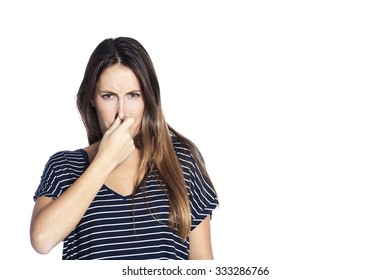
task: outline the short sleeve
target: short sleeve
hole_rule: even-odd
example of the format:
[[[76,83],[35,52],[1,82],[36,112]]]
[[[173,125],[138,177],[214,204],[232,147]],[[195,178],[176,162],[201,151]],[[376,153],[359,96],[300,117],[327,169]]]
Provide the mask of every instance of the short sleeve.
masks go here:
[[[59,152],[50,157],[50,158],[46,164],[41,177],[40,183],[37,189],[33,198],[35,200],[39,197],[44,196],[55,199],[61,195],[72,183],[71,176],[69,176],[69,171],[67,167],[67,162],[66,158],[62,152]]]
[[[190,183],[189,196],[191,212],[192,220],[191,226],[191,230],[195,229],[208,215],[212,216],[212,211],[217,207],[219,203],[216,193],[214,189],[207,181],[204,177],[200,169],[193,156],[191,154],[190,175]]]

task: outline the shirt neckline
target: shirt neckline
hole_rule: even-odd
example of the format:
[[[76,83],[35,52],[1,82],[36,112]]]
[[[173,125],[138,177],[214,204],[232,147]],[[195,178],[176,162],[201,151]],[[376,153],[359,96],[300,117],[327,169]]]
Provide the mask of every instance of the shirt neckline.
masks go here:
[[[104,188],[111,193],[120,198],[125,200],[130,199],[132,198],[133,194],[125,195],[123,195],[117,192],[104,183],[103,184],[101,188],[101,189]],[[83,149],[78,149],[82,155],[83,158],[86,164],[85,170],[90,164],[89,157],[87,152]],[[140,186],[141,182],[136,188],[134,195],[134,197],[138,195],[139,194]],[[150,173],[147,176],[146,181],[148,177],[149,179]]]

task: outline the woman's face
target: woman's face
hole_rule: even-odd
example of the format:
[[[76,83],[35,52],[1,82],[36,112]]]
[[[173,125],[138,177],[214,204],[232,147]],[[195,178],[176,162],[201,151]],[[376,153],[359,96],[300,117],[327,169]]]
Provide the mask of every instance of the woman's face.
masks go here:
[[[134,139],[140,128],[144,111],[144,100],[139,82],[133,71],[129,68],[120,64],[116,64],[107,68],[102,72],[98,81],[96,84],[94,96],[92,101],[92,106],[96,109],[101,132],[104,134],[114,121],[117,115],[123,121],[126,117],[134,118],[135,121],[131,129],[131,134]]]

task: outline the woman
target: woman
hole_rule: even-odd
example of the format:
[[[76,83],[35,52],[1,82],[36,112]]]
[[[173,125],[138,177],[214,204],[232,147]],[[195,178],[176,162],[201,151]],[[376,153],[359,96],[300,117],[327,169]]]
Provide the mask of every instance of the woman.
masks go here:
[[[53,155],[46,164],[41,180],[34,197],[35,203],[32,215],[30,234],[32,246],[38,253],[46,254],[63,239],[63,259],[213,259],[210,232],[210,220],[212,212],[218,205],[218,199],[200,154],[194,144],[171,128],[165,121],[161,106],[158,80],[151,60],[143,46],[134,39],[121,37],[114,39],[107,39],[100,43],[90,57],[77,97],[77,105],[86,129],[90,146],[74,151],[62,151]]]

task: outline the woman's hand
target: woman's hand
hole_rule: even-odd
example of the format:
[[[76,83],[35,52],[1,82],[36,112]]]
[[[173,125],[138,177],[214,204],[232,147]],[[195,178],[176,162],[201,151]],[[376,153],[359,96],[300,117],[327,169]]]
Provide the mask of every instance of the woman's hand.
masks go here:
[[[135,145],[132,136],[132,125],[134,124],[135,120],[129,117],[125,118],[122,122],[118,116],[114,121],[110,128],[105,132],[99,145],[98,151],[95,158],[100,158],[112,163],[115,167],[126,159],[135,149]]]

